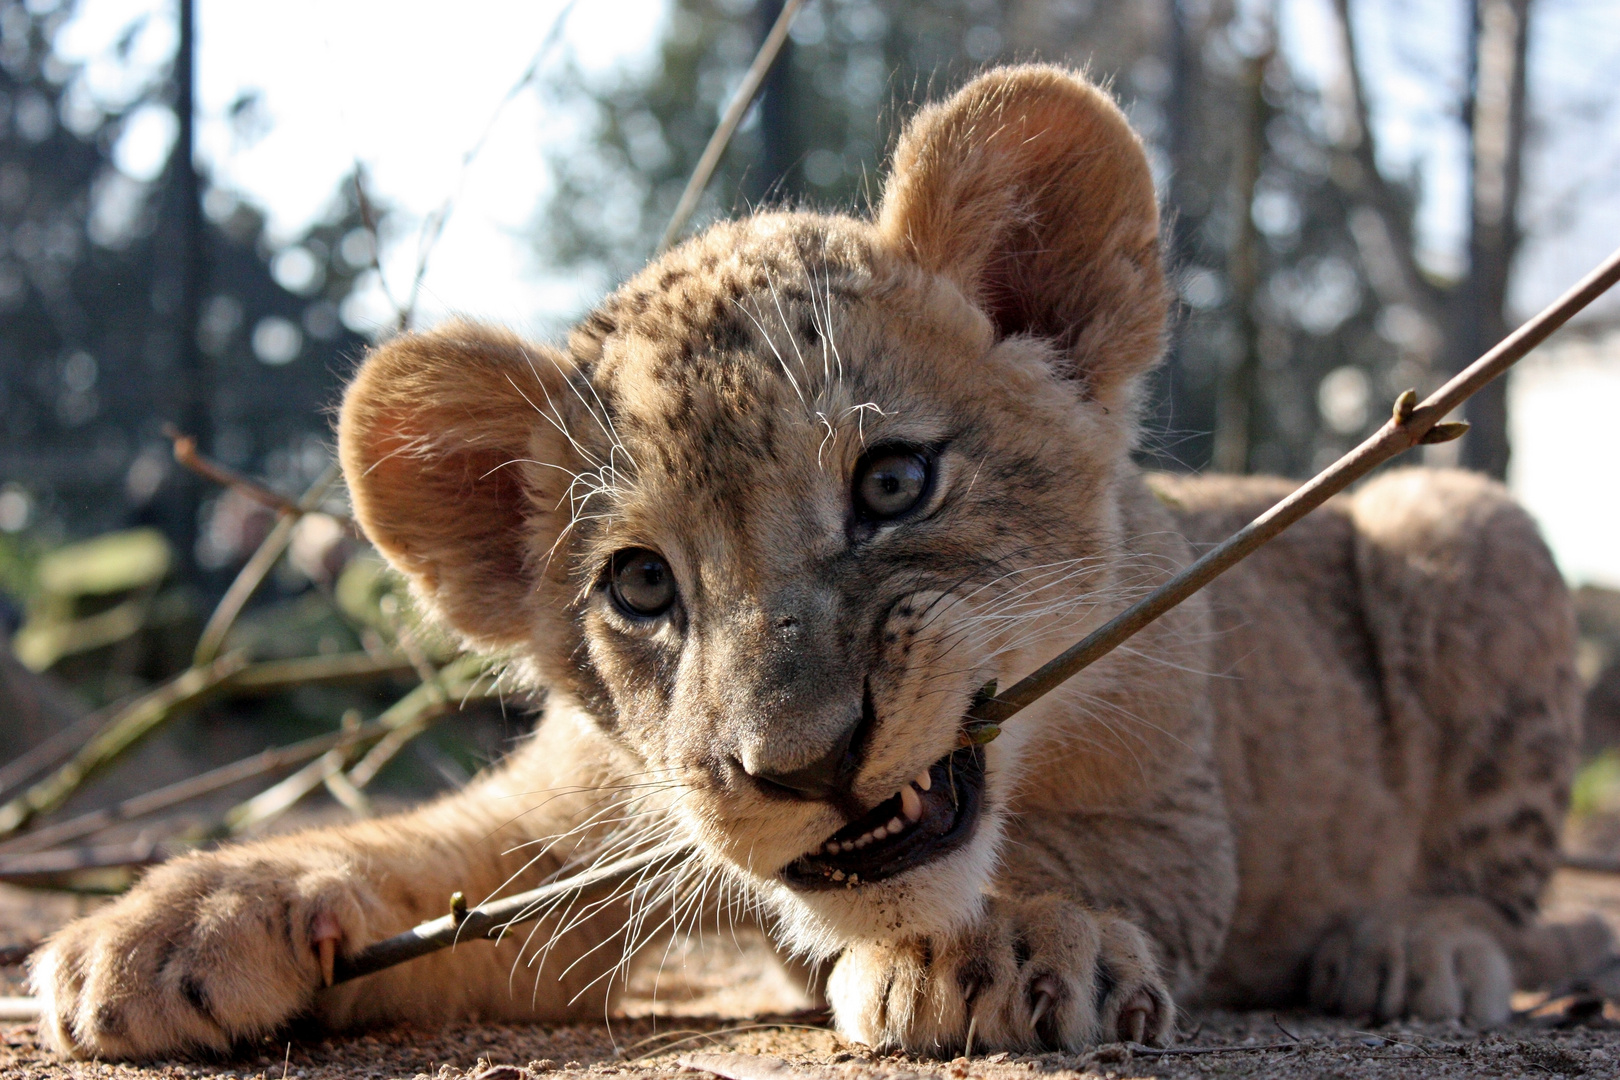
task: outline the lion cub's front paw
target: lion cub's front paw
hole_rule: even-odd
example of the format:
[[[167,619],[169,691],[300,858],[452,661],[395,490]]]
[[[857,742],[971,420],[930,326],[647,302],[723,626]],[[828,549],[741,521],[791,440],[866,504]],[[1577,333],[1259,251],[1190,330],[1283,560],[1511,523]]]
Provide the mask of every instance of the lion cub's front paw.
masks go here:
[[[1023,901],[992,899],[977,925],[959,935],[851,945],[835,965],[828,988],[839,1030],[848,1037],[881,1048],[902,1048],[913,1053],[948,1054],[964,1050],[971,1025],[974,1050],[1077,1048],[1099,1041],[1126,1040],[1164,1045],[1174,1026],[1174,1008],[1145,935],[1123,918],[1084,910],[1065,898],[1042,897]]]
[[[234,1040],[273,1029],[307,1008],[329,972],[334,953],[366,942],[369,901],[342,856],[305,851],[292,854],[260,851],[250,848],[191,857],[157,868],[118,903],[57,932],[33,964],[32,983],[44,1006],[42,1031],[59,1052],[76,1056],[120,1059],[152,1057],[198,1049],[225,1050]]]

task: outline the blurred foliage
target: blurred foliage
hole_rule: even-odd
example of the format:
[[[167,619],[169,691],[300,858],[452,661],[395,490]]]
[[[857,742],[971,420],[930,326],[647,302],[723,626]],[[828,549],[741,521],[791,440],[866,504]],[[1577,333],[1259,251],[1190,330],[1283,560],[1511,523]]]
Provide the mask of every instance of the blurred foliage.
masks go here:
[[[1009,0],[815,0],[799,14],[786,49],[711,184],[696,223],[766,204],[841,209],[866,206],[879,195],[885,155],[900,124],[915,105],[947,93],[985,65],[1041,58],[1083,68],[1110,87],[1145,140],[1166,207],[1166,241],[1181,306],[1152,403],[1146,459],[1160,467],[1310,474],[1366,436],[1401,389],[1432,390],[1449,373],[1439,280],[1410,281],[1416,178],[1369,176],[1363,162],[1366,139],[1350,102],[1327,100],[1293,71],[1277,44],[1268,6],[1225,0]],[[780,5],[779,0],[675,0],[655,64],[596,81],[573,69],[557,78],[559,99],[591,116],[591,143],[551,158],[559,184],[541,223],[539,242],[551,260],[592,263],[621,278],[645,261],[711,131]]]

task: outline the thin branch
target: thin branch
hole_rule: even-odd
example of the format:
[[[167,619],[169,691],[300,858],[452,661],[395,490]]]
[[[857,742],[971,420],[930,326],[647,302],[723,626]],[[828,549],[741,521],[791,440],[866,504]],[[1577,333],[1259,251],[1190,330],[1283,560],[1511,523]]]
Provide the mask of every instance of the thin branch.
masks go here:
[[[1458,438],[1467,425],[1443,422],[1443,417],[1507,369],[1620,279],[1620,249],[1571,289],[1419,405],[1412,390],[1400,395],[1390,420],[1378,432],[1228,539],[1098,630],[997,697],[982,696],[967,716],[962,738],[971,742],[988,742],[998,734],[1000,724],[1124,642],[1371,469],[1413,446]],[[620,883],[683,848],[665,845],[466,913],[479,927],[504,926],[537,916],[543,901],[611,882]],[[343,962],[344,979],[370,973],[452,944],[458,935],[448,915],[368,947]]]
[[[154,865],[194,850],[196,845],[142,839],[124,843],[55,849],[17,854],[0,854],[0,881],[11,881],[92,869],[108,869]]]
[[[1467,425],[1442,423],[1445,416],[1506,370],[1620,279],[1619,249],[1577,285],[1416,406],[1414,391],[1407,391],[1397,400],[1392,417],[1377,432],[1143,599],[997,697],[984,699],[969,713],[968,729],[986,733],[1106,654],[1196,592],[1319,505],[1383,463],[1418,444],[1448,441],[1461,435]]]
[[[787,0],[731,101],[719,125],[713,134],[683,192],[670,221],[657,247],[658,255],[668,250],[683,232],[738,126],[750,107],[781,50],[792,22],[806,0]]]
[[[524,893],[458,913],[454,912],[372,945],[351,957],[338,959],[333,981],[341,982],[367,975],[454,944],[457,940],[481,937],[497,938],[511,926],[537,914],[535,908],[554,898],[599,889],[606,891],[622,883],[637,872],[660,861],[677,858],[686,851],[686,845],[674,841]]]
[[[172,680],[140,696],[114,714],[72,758],[51,775],[0,807],[0,837],[14,833],[36,815],[47,813],[60,805],[86,780],[109,765],[120,754],[187,707],[193,707],[219,691],[246,663],[240,654],[230,654],[204,666],[190,668]]]
[[[197,474],[224,486],[234,489],[245,496],[286,516],[297,519],[315,508],[305,507],[277,493],[238,471],[202,455],[197,449],[195,439],[185,434],[171,424],[165,424],[164,435],[172,440],[174,458],[178,463]],[[353,534],[360,535],[357,525],[346,515],[334,512],[327,513]]]
[[[487,662],[481,657],[465,655],[447,665],[433,682],[420,685],[377,717],[374,721],[381,733],[376,740],[378,745],[413,737],[435,720],[452,710],[457,703],[493,695],[494,690],[478,691],[487,674]],[[235,835],[276,818],[323,784],[346,765],[349,754],[361,744],[357,741],[331,751],[270,788],[233,808],[224,817],[224,829]],[[364,781],[350,773],[349,782],[358,788],[364,786]]]
[[[200,635],[194,651],[193,664],[204,664],[214,660],[242,611],[291,542],[294,528],[304,514],[318,507],[341,473],[336,463],[330,463],[290,512],[283,512],[274,527],[243,566],[217,605]],[[176,440],[176,456],[180,454],[180,442]],[[354,532],[354,525],[351,520],[347,526]]]
[[[127,800],[112,807],[94,811],[23,834],[0,845],[0,855],[39,851],[88,836],[116,824],[141,818],[254,778],[305,762],[333,750],[379,738],[388,731],[387,726],[376,721],[350,730],[334,732],[282,747],[276,747]]]
[[[463,189],[471,165],[481,152],[507,107],[538,76],[543,62],[559,40],[577,0],[568,0],[558,12],[529,65],[497,105],[479,136],[464,154],[454,186],[441,205],[424,220],[419,238],[417,263],[405,305],[396,305],[398,313],[397,330],[401,332],[407,329],[421,291],[432,252],[441,238],[452,211]]]

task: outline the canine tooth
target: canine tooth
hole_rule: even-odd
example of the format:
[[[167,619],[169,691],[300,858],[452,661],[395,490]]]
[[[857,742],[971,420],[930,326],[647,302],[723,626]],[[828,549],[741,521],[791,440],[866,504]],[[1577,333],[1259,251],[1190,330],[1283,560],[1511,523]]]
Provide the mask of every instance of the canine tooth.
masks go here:
[[[930,770],[926,768],[917,775],[914,781],[918,788],[925,792],[930,790],[932,785]]]
[[[887,828],[889,835],[897,835],[903,829],[904,824],[900,818],[896,817],[890,821]]]
[[[914,822],[920,819],[922,810],[920,797],[911,785],[907,784],[901,788],[900,793],[904,816],[909,820]]]

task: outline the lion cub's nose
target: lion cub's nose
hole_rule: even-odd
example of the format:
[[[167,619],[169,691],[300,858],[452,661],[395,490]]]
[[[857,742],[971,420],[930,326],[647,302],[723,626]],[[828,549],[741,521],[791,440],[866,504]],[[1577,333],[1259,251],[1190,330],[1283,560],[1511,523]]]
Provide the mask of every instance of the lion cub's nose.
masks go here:
[[[858,737],[867,726],[866,710],[852,716],[820,756],[807,764],[796,764],[803,759],[803,747],[782,747],[783,753],[772,755],[767,747],[756,746],[737,758],[738,764],[768,795],[785,795],[814,800],[831,800],[846,795],[859,767]]]

